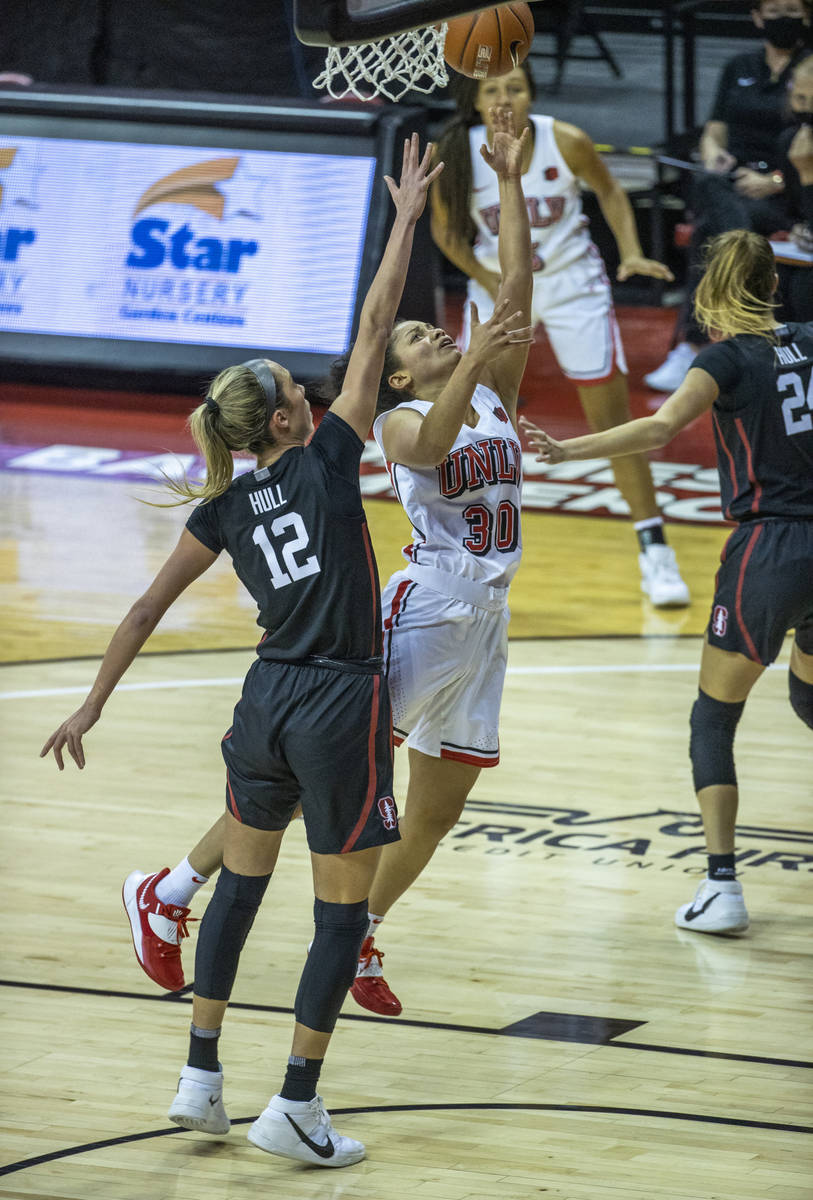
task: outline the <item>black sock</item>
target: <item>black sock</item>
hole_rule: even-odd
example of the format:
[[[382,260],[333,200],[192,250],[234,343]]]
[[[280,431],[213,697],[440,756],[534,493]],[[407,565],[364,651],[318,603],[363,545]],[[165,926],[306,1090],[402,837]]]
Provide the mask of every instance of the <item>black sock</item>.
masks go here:
[[[221,1030],[203,1030],[192,1024],[190,1031],[190,1045],[187,1066],[203,1070],[216,1072],[221,1068],[218,1059],[218,1042]]]
[[[666,544],[665,532],[663,522],[658,518],[654,518],[650,521],[637,522],[635,527],[640,549],[644,552],[649,545]]]
[[[311,1059],[290,1055],[285,1077],[280,1093],[282,1098],[295,1101],[311,1101],[314,1097],[324,1059]]]
[[[736,876],[735,861],[735,857],[734,852],[723,854],[716,855],[712,854],[708,855],[708,878],[714,880],[734,880]]]

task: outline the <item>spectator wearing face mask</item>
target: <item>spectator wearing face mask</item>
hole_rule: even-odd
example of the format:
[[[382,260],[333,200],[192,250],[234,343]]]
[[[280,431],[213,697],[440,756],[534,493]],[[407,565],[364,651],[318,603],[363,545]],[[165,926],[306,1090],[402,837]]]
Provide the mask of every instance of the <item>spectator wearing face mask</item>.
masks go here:
[[[734,56],[723,68],[712,110],[700,139],[699,154],[706,171],[693,176],[689,205],[694,215],[694,229],[689,255],[691,292],[678,318],[675,345],[659,368],[644,377],[651,388],[671,392],[680,385],[694,357],[708,338],[692,316],[692,299],[702,260],[701,248],[708,239],[728,230],[742,228],[768,235],[791,227],[785,187],[784,159],[780,145],[781,134],[791,121],[787,98],[792,70],[809,52],[806,47],[811,31],[811,0],[754,0],[751,6],[752,20],[762,39],[762,48]]]
[[[792,222],[791,240],[804,254],[813,255],[813,53],[800,62],[794,70],[788,99],[793,125],[780,138],[787,204]],[[782,314],[787,320],[813,321],[813,263],[794,264],[780,261],[778,268],[783,305]]]

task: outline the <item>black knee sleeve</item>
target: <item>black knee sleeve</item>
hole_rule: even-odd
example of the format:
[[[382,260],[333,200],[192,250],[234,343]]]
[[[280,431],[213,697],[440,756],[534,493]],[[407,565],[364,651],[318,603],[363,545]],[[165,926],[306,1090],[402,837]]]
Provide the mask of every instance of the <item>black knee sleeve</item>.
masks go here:
[[[813,728],[813,684],[806,682],[789,670],[789,696],[791,705],[794,711],[808,727]]]
[[[195,961],[195,994],[203,998],[225,1001],[229,999],[237,970],[240,954],[272,875],[246,876],[235,874],[222,866],[215,890],[202,919],[198,937]]]
[[[722,785],[736,786],[737,782],[733,752],[736,729],[746,702],[729,703],[716,700],[699,689],[698,697],[693,706],[690,719],[690,754],[695,792],[709,786]]]
[[[327,1033],[332,1032],[347,992],[355,977],[360,949],[367,930],[368,918],[368,905],[366,900],[353,904],[330,903],[316,899],[314,904],[315,935],[300,981],[295,1001],[295,1015],[298,1022],[314,1030]]]

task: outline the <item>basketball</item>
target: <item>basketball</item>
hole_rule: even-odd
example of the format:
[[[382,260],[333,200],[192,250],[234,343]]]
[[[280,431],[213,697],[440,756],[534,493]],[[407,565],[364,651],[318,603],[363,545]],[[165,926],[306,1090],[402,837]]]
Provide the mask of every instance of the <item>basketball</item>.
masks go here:
[[[505,75],[527,58],[534,33],[534,22],[527,3],[509,3],[500,6],[448,20],[444,56],[448,65],[461,74],[479,80]]]

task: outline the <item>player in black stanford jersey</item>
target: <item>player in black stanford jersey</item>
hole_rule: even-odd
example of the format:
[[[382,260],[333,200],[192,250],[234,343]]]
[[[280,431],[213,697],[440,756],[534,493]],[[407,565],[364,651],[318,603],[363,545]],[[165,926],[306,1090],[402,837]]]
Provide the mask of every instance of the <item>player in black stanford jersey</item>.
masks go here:
[[[799,717],[813,729],[813,323],[780,325],[774,320],[772,300],[777,282],[773,254],[766,239],[741,229],[715,237],[708,248],[708,265],[694,300],[698,318],[719,340],[700,351],[681,386],[654,415],[599,434],[558,442],[524,420],[530,443],[542,461],[550,463],[659,448],[704,411],[711,409],[716,442],[723,511],[737,526],[723,549],[701,661],[698,697],[692,709],[690,750],[694,784],[703,817],[709,871],[692,902],[677,909],[677,926],[707,933],[737,933],[747,928],[749,919],[735,870],[734,843],[738,796],[733,750],[736,728],[752,686],[780,651],[786,632],[795,628],[789,671],[790,703]]]
[[[335,1133],[316,1089],[320,1068],[366,932],[369,889],[382,845],[399,838],[392,789],[391,713],[381,654],[381,610],[379,584],[359,489],[359,461],[374,412],[385,351],[403,288],[416,222],[423,210],[428,186],[442,167],[429,171],[431,146],[421,160],[416,134],[405,143],[400,187],[385,179],[397,211],[387,248],[364,305],[344,387],[315,433],[305,391],[281,365],[260,358],[222,371],[190,419],[191,432],[207,459],[204,485],[172,484],[181,502],[200,498],[172,555],[114,634],[86,702],[50,737],[41,754],[53,751],[61,770],[63,746],[83,768],[82,736],[94,725],[115,686],[174,599],[225,552],[256,601],[264,634],[222,747],[226,770],[223,867],[201,925],[197,946],[190,1049],[168,1117],[183,1128],[223,1135],[231,1127],[222,1102],[223,1073],[218,1060],[218,1038],[242,949],[275,865],[284,831],[298,803],[302,806],[313,866],[315,934],[296,997],[293,1045],[283,1086],[249,1130],[249,1140],[263,1150],[328,1168],[349,1165],[365,1157],[363,1144]],[[160,935],[179,921],[178,911],[155,897],[156,877],[132,874],[123,892],[139,959],[154,978],[152,954],[168,944]],[[233,481],[233,450],[256,453],[257,469]]]

